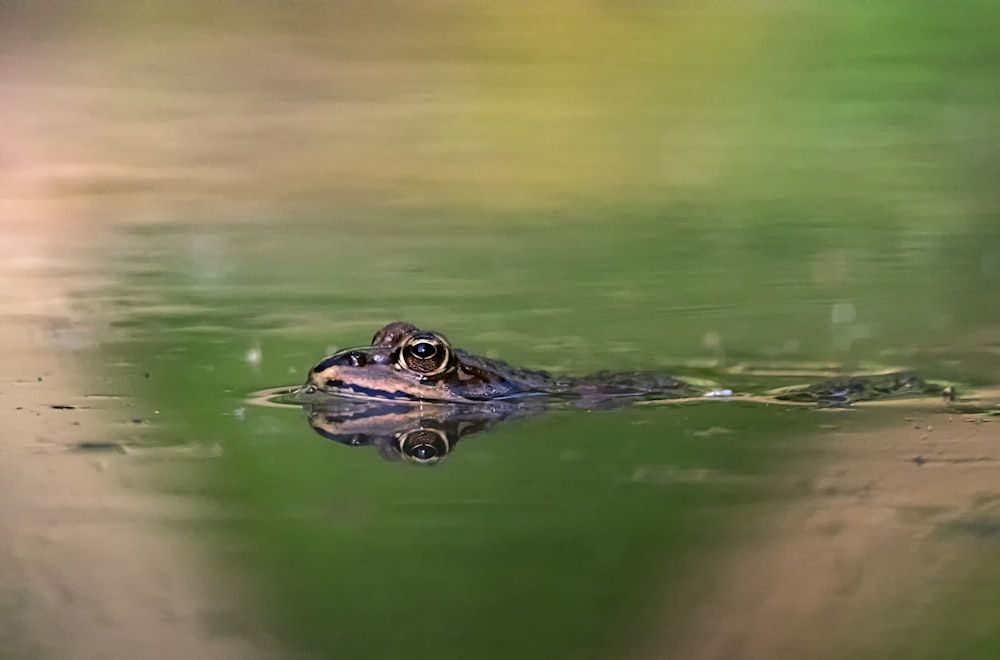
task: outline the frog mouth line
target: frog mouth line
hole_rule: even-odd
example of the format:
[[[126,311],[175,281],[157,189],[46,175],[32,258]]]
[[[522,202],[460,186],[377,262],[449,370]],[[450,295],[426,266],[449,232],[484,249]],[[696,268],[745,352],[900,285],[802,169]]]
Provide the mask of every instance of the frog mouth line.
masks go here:
[[[367,387],[354,383],[348,383],[342,380],[337,379],[333,379],[326,382],[327,387],[334,391],[331,393],[341,396],[355,396],[364,398],[368,398],[388,400],[400,400],[417,401],[423,398],[404,391],[378,389]]]

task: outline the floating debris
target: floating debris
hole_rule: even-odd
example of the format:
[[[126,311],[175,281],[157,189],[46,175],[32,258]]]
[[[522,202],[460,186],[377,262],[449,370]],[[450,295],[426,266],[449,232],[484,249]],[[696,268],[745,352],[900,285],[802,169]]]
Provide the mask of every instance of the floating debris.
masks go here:
[[[722,398],[729,397],[733,396],[733,391],[730,389],[724,389],[722,390],[715,390],[707,392],[702,396],[707,397],[711,397]]]
[[[729,434],[734,432],[734,430],[723,427],[713,426],[708,429],[692,432],[692,435],[699,437],[709,437],[717,435]]]

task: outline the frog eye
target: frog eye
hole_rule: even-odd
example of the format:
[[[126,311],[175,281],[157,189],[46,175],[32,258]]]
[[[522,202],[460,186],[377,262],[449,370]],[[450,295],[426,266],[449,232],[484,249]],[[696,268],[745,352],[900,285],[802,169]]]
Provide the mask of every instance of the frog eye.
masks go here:
[[[431,465],[444,459],[450,451],[450,444],[444,432],[435,429],[423,428],[418,428],[406,432],[397,437],[399,452],[407,462],[425,465]]]
[[[422,333],[409,337],[399,351],[398,363],[403,367],[423,376],[434,376],[442,373],[448,368],[451,355],[448,344],[441,336],[431,333]]]

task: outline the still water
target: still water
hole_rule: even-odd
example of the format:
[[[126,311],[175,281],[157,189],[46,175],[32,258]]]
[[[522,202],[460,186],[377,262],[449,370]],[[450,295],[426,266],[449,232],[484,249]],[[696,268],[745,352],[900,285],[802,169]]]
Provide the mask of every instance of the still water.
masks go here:
[[[558,2],[541,8],[365,12],[345,6],[303,17],[160,14],[121,10],[130,34],[117,34],[96,14],[90,28],[68,28],[10,14],[21,36],[4,41],[5,80],[0,311],[0,422],[0,658],[890,658],[996,658],[1000,535],[1000,225],[993,177],[997,161],[996,11],[793,9],[584,9]],[[323,355],[369,342],[376,328],[398,319],[442,331],[460,348],[521,366],[579,375],[605,370],[665,372],[735,392],[732,398],[603,405],[499,406],[484,420],[466,411],[378,409],[359,423],[341,408],[329,418],[260,395],[299,384]],[[773,388],[903,368],[957,387],[958,401],[929,396],[822,409],[755,396]],[[383,441],[414,426],[443,430],[447,460],[416,466]]]
[[[967,290],[936,268],[916,268],[872,286],[826,292],[811,279],[808,258],[775,259],[776,271],[805,270],[795,282],[758,282],[744,304],[736,303],[746,278],[717,275],[734,262],[708,250],[682,248],[689,236],[645,246],[641,235],[650,219],[639,213],[635,239],[613,238],[602,223],[569,222],[563,229],[520,227],[513,238],[432,216],[370,219],[365,227],[330,222],[271,225],[165,225],[117,229],[89,251],[92,262],[63,263],[56,279],[102,277],[98,285],[66,302],[75,324],[48,324],[41,335],[58,358],[88,365],[71,390],[54,364],[6,385],[8,390],[39,389],[44,395],[14,414],[35,414],[51,425],[30,458],[40,466],[72,456],[106,502],[81,504],[75,495],[21,495],[30,518],[42,507],[53,529],[118,527],[114,534],[159,540],[134,570],[164,573],[149,586],[110,583],[96,602],[130,601],[129,590],[152,589],[154,619],[207,599],[209,611],[187,612],[190,628],[279,657],[430,657],[660,657],[664,653],[720,658],[744,646],[761,658],[781,647],[844,658],[891,652],[914,658],[916,634],[921,649],[953,647],[956,625],[973,641],[994,628],[951,612],[995,608],[991,555],[996,542],[998,484],[994,382],[999,357],[984,328],[945,333],[914,320],[936,314],[962,315],[975,296],[956,296],[950,308],[924,297],[926,288]],[[301,384],[310,366],[329,351],[366,343],[382,321],[400,318],[435,324],[462,348],[564,373],[655,368],[752,393],[780,385],[816,381],[845,369],[911,367],[958,383],[967,413],[934,396],[830,410],[744,399],[646,403],[614,409],[568,405],[544,414],[521,413],[455,442],[446,461],[427,469],[394,459],[392,450],[333,442],[312,428],[301,407],[262,405],[259,389]],[[364,434],[395,433],[415,415],[422,427],[434,426],[430,408],[370,418]],[[169,582],[180,557],[200,576],[190,590]],[[794,237],[802,252],[824,255],[813,228]],[[698,301],[700,285],[713,277],[719,305]],[[861,322],[879,330],[845,343]],[[126,625],[132,615],[125,610],[107,616]],[[66,590],[93,588],[68,576]],[[909,252],[900,256],[918,264],[931,256]],[[79,530],[61,542],[72,555]],[[879,270],[876,257],[857,268]],[[98,559],[106,541],[92,539]]]

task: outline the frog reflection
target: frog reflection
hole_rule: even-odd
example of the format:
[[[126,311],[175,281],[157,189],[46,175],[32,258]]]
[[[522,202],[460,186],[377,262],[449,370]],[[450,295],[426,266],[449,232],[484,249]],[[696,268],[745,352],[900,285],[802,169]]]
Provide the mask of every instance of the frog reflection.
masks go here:
[[[435,465],[445,460],[462,438],[487,431],[505,421],[534,414],[538,411],[524,405],[494,404],[479,406],[441,404],[421,406],[379,401],[339,400],[307,404],[305,408],[308,423],[316,433],[328,439],[351,447],[372,446],[386,460],[402,460],[411,464],[427,466]]]
[[[421,330],[408,322],[392,322],[377,331],[368,346],[342,350],[321,360],[310,371],[303,386],[286,395],[285,402],[304,406],[310,426],[322,436],[349,446],[372,445],[384,458],[429,466],[443,461],[462,438],[489,430],[501,422],[555,408],[608,409],[631,405],[676,403],[737,398],[731,391],[655,372],[604,372],[578,377],[515,367],[505,362],[456,349],[440,332]],[[810,405],[821,407],[847,407],[857,402],[941,394],[949,404],[956,400],[953,386],[926,381],[908,370],[852,376],[837,376],[817,383],[788,386],[768,391],[757,397],[771,403]]]

